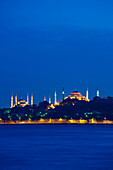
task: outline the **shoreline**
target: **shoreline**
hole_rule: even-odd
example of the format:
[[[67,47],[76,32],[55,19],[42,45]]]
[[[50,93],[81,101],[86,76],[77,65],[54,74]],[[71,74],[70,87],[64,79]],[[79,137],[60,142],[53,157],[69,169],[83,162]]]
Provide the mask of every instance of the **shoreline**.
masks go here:
[[[71,119],[69,120],[63,119],[59,118],[61,119],[42,119],[35,121],[28,120],[24,121],[14,121],[16,122],[12,121],[0,121],[0,125],[11,124],[20,124],[18,125],[23,124],[113,124],[113,121],[111,120],[106,120],[98,121],[94,119],[84,120],[83,119],[81,120],[82,119],[78,120]]]

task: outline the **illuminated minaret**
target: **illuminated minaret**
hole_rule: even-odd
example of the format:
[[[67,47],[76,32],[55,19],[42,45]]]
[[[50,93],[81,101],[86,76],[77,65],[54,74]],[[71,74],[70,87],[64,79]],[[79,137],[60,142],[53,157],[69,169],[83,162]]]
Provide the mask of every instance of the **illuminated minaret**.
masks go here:
[[[55,90],[55,95],[54,93],[55,99],[54,104],[57,104],[57,100],[56,89]]]
[[[17,95],[16,93],[15,100],[15,105],[17,105]]]
[[[99,97],[99,89],[97,87],[97,97]]]
[[[46,101],[46,97],[44,95],[44,101]]]
[[[29,104],[29,96],[27,92],[27,104]]]
[[[64,89],[63,87],[62,93],[63,101],[64,99]]]
[[[49,95],[49,104],[51,104],[51,97]]]
[[[13,95],[12,93],[11,100],[11,109],[13,106]]]
[[[31,105],[33,105],[33,93],[31,96]]]
[[[88,89],[87,87],[86,93],[86,97],[87,101],[89,100],[88,97]]]

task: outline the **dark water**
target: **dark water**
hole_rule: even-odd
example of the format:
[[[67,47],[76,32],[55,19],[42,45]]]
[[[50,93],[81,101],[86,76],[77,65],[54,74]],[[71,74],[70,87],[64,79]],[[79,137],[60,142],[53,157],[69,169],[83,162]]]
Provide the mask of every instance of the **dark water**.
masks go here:
[[[0,125],[0,170],[19,170],[23,169],[27,170],[32,169],[44,170],[48,169],[52,170],[57,169],[71,170],[82,169],[113,169],[113,125]]]

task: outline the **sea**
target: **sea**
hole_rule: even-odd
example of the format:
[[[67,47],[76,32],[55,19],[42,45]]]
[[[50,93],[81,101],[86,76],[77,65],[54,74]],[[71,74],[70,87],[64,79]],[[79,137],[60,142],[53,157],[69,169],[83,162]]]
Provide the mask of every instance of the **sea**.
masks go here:
[[[82,125],[72,124],[74,125],[67,124],[63,124],[39,125],[35,124],[29,125],[20,125],[14,124],[16,125],[0,125],[0,170],[77,170],[81,169],[92,170],[102,170],[106,169],[109,170],[113,170],[113,125]]]

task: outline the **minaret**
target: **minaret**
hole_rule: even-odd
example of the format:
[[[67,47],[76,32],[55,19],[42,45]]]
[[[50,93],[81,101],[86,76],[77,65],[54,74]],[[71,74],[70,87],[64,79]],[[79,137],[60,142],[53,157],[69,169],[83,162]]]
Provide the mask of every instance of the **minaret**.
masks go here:
[[[87,101],[89,100],[88,95],[88,89],[87,87],[86,93],[86,97]]]
[[[97,87],[97,97],[99,97],[99,89]]]
[[[56,95],[57,97],[56,92],[56,88],[55,91],[55,95],[54,93],[55,99],[54,104],[57,104],[57,100]]]
[[[51,104],[51,97],[49,95],[49,104]]]
[[[31,107],[33,104],[33,93],[31,96]]]
[[[12,93],[11,100],[11,109],[13,106],[13,95]]]
[[[64,99],[64,89],[63,87],[62,93],[63,101]]]
[[[27,92],[27,104],[29,104],[29,96]]]
[[[46,101],[46,97],[44,95],[44,101]]]
[[[16,93],[15,100],[15,105],[17,105],[17,95]]]

